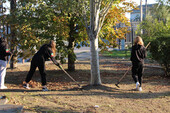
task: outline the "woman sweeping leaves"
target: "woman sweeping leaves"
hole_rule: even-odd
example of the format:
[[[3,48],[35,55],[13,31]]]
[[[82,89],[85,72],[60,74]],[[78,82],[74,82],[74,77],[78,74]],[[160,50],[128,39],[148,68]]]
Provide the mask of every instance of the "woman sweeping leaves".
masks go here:
[[[142,78],[143,72],[144,58],[146,58],[146,48],[144,46],[143,41],[141,37],[137,36],[134,41],[134,46],[132,48],[131,54],[131,58],[130,58],[132,62],[132,77],[136,84],[136,89],[140,91],[142,91]],[[137,74],[138,78],[136,76]]]
[[[30,71],[28,72],[25,82],[27,83],[23,85],[25,86],[24,87],[27,89],[31,89],[29,88],[29,84],[28,84],[32,77],[37,67],[38,67],[39,71],[40,71],[42,84],[42,90],[44,91],[48,91],[47,87],[46,86],[46,80],[45,65],[45,61],[48,60],[49,57],[53,62],[56,65],[60,68],[61,68],[59,64],[55,59],[54,56],[55,56],[55,52],[56,48],[55,47],[56,45],[54,41],[53,40],[48,44],[44,44],[39,50],[33,57],[31,63]]]

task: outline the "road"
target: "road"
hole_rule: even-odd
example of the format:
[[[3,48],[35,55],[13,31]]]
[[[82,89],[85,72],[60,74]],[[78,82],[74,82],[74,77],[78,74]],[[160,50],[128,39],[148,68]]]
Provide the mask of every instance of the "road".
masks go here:
[[[75,48],[74,51],[76,55],[77,59],[77,60],[81,61],[79,60],[90,60],[90,47],[80,47],[82,48],[77,49],[79,48]]]

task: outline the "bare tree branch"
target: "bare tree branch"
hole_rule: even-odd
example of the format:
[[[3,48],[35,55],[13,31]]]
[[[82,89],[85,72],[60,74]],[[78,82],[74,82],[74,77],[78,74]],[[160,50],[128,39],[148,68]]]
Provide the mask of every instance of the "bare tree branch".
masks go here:
[[[100,15],[103,16],[106,12],[107,14],[108,8],[109,10],[114,0],[112,0],[108,3],[106,3],[106,7],[104,7],[104,8],[100,10]],[[107,4],[108,4],[108,5],[107,6]]]
[[[100,14],[102,14],[106,11],[107,7],[105,7],[104,8],[100,10]],[[109,5],[109,2],[107,2],[106,5],[107,6],[108,3]]]
[[[95,26],[94,31],[96,35],[97,28],[98,30],[99,23],[100,19],[99,21],[100,17],[100,6],[101,6],[100,2],[101,4],[100,0],[97,1],[99,2],[96,2],[95,6],[96,4],[95,15],[95,24],[94,22]]]
[[[99,33],[101,29],[106,16],[108,14],[109,10],[111,7],[114,0],[112,0],[107,7],[103,13],[103,15],[102,13],[99,20],[98,29],[96,33],[97,35]]]
[[[91,29],[90,31],[89,26],[87,20],[87,11],[86,6],[83,0],[83,9],[84,7],[83,12],[83,19],[85,23],[85,27],[89,38],[91,38],[90,35]]]
[[[88,27],[87,20],[87,12],[85,7],[86,7],[84,3],[84,0],[83,2],[83,18],[85,22],[85,27],[87,28]]]

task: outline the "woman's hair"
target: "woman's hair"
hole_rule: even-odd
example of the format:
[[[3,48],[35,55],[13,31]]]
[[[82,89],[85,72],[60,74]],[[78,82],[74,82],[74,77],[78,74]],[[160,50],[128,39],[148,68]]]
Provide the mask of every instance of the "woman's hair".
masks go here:
[[[139,36],[137,36],[134,41],[135,46],[136,44],[143,45],[144,45],[142,38]]]
[[[55,56],[56,50],[56,44],[52,39],[49,44],[51,46],[54,57]]]

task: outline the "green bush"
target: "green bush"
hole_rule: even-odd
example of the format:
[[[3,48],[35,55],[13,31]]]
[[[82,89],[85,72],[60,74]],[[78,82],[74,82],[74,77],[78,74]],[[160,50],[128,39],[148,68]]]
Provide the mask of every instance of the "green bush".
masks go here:
[[[170,76],[170,34],[167,35],[158,37],[159,38],[156,38],[151,42],[150,51],[153,59],[157,61],[159,63],[160,63],[163,68],[164,68],[165,72],[165,76]]]

